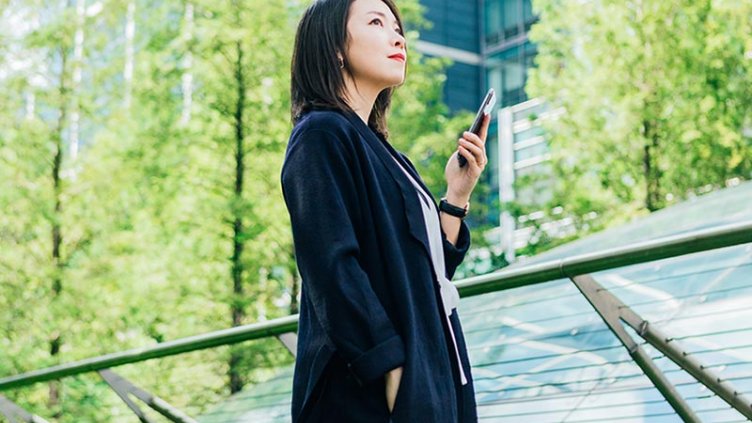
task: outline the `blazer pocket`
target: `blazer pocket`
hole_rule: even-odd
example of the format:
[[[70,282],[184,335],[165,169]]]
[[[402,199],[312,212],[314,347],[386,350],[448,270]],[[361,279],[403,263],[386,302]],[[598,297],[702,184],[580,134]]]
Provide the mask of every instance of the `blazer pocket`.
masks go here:
[[[301,410],[295,421],[302,421],[314,406],[324,388],[326,380],[325,370],[332,359],[334,351],[325,344],[322,344],[319,348],[315,355],[311,365],[310,381],[308,386],[312,386],[312,388],[307,390]]]

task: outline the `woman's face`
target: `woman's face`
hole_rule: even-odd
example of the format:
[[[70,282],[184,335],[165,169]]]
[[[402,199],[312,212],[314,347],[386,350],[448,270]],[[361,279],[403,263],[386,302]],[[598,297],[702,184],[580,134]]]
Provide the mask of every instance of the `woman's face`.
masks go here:
[[[402,31],[394,15],[386,4],[379,0],[356,0],[351,3],[347,28],[349,36],[346,55],[350,71],[358,86],[366,85],[378,91],[404,83],[406,64],[406,46]],[[402,54],[402,58],[394,56]]]

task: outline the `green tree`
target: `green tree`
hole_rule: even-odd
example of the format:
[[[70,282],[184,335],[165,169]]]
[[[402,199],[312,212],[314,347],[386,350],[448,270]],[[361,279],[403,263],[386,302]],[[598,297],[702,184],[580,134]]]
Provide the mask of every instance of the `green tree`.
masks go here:
[[[69,231],[69,188],[76,173],[67,157],[75,154],[79,132],[81,99],[80,95],[81,67],[83,59],[83,12],[71,2],[56,7],[34,2],[35,10],[11,10],[9,14],[16,18],[47,20],[47,26],[20,26],[27,35],[22,39],[9,40],[9,68],[18,70],[6,75],[8,107],[4,112],[17,117],[3,137],[2,154],[3,165],[9,172],[9,185],[4,189],[3,202],[16,214],[7,226],[9,254],[0,260],[15,271],[8,276],[20,278],[8,281],[8,288],[30,299],[31,311],[39,326],[31,328],[20,322],[11,337],[27,330],[35,335],[34,344],[47,343],[46,348],[38,349],[29,356],[47,364],[61,362],[64,344],[68,342],[66,329],[71,321],[66,311],[71,306],[69,267],[71,254],[77,247],[77,236]],[[51,382],[48,386],[47,403],[54,416],[61,413],[61,395],[59,382]],[[20,356],[13,365],[19,367],[28,364],[28,356]],[[29,57],[23,55],[24,50],[37,53]],[[27,286],[18,282],[31,282]]]
[[[533,5],[541,20],[532,29],[530,37],[538,46],[537,68],[531,70],[527,91],[532,96],[540,96],[564,113],[546,123],[551,146],[557,186],[552,206],[562,205],[572,216],[582,216],[591,211],[600,212],[602,224],[644,211],[655,211],[708,185],[720,188],[731,177],[749,178],[752,170],[752,145],[749,132],[744,131],[752,115],[752,63],[749,58],[752,41],[749,18],[752,8],[748,2],[693,0],[666,2],[601,0],[588,2],[568,2],[556,0],[537,0]]]
[[[216,232],[214,242],[220,245],[227,242],[221,257],[229,257],[228,265],[230,325],[236,326],[288,313],[274,306],[274,301],[282,293],[273,269],[288,268],[284,263],[290,259],[291,244],[288,237],[288,223],[280,218],[285,212],[277,181],[290,124],[287,119],[289,107],[289,52],[294,32],[290,30],[289,8],[284,1],[272,1],[261,4],[204,2],[197,4],[195,63],[202,96],[197,99],[195,139],[206,147],[200,151],[205,160],[196,163],[196,168],[211,193],[206,202],[205,211],[215,222]],[[246,346],[232,349],[229,361],[230,392],[236,392],[242,389],[249,366],[246,358],[255,354]]]

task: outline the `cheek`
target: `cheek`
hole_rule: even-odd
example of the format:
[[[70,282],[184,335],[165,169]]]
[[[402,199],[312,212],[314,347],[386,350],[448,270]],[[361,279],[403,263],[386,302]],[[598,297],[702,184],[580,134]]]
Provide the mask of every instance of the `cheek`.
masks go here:
[[[354,63],[356,58],[361,61],[366,60],[373,59],[379,50],[379,46],[383,45],[385,42],[377,31],[362,30],[360,31],[354,31],[350,33],[350,38],[348,41],[348,48],[349,56]]]
[[[351,67],[356,70],[361,70],[361,71],[373,66],[377,61],[377,57],[376,50],[373,43],[361,38],[357,40],[352,40],[349,51],[349,58]]]
[[[356,69],[361,70],[365,70],[373,66],[375,59],[373,54],[369,51],[365,49],[361,49],[354,52],[354,53],[351,57],[351,65]]]

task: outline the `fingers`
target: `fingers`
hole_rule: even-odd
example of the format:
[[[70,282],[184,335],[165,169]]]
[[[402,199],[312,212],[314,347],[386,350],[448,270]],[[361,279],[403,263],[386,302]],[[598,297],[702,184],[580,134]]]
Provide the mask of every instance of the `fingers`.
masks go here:
[[[486,114],[483,119],[480,130],[479,131],[479,135],[482,140],[486,140],[489,126],[490,126],[491,116],[490,114]]]
[[[466,132],[463,132],[463,138],[467,140],[472,142],[475,145],[483,149],[485,149],[485,144],[484,140],[480,136],[468,131],[464,131]]]
[[[478,165],[478,166],[482,167],[488,162],[486,155],[485,144],[482,138],[470,132],[464,132],[463,135],[464,137],[459,139],[459,144],[464,147],[475,157],[475,161]]]
[[[458,148],[458,153],[467,159],[468,163],[473,165],[477,167],[481,167],[483,166],[479,164],[478,160],[474,154],[467,148],[462,145],[461,144]]]
[[[483,149],[479,147],[474,143],[470,142],[463,138],[459,140],[460,145],[464,147],[472,153],[476,158],[478,162],[482,162],[485,155]]]

